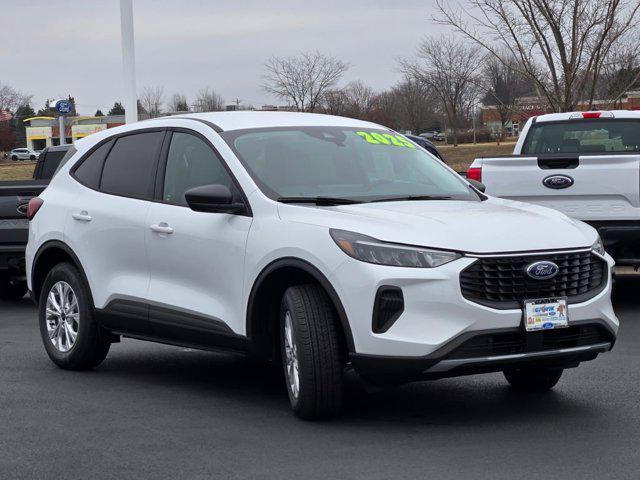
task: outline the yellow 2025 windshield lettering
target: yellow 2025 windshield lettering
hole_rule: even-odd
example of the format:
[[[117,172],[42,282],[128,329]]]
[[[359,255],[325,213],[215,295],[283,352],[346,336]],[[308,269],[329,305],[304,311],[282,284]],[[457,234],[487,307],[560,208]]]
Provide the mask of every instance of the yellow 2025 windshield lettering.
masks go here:
[[[363,138],[368,143],[375,145],[390,145],[415,149],[415,145],[410,141],[401,135],[395,135],[386,133],[358,131],[356,134]]]

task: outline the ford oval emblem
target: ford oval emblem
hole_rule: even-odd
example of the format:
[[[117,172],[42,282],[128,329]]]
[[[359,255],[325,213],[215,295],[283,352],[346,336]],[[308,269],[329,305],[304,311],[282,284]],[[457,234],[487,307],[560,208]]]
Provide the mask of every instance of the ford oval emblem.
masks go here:
[[[570,187],[574,184],[574,180],[572,177],[565,175],[552,175],[543,179],[542,184],[548,188],[555,189],[564,189]]]
[[[534,263],[530,264],[525,267],[525,271],[530,278],[537,280],[546,280],[554,278],[559,272],[559,266],[553,262],[549,261],[539,261]]]

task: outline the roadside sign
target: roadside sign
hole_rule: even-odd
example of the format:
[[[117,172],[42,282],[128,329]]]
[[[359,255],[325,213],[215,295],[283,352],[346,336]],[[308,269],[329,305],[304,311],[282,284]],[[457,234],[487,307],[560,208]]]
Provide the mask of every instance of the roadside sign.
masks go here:
[[[58,100],[55,105],[55,107],[56,111],[62,115],[65,115],[71,113],[73,109],[73,106],[71,102],[67,100]]]

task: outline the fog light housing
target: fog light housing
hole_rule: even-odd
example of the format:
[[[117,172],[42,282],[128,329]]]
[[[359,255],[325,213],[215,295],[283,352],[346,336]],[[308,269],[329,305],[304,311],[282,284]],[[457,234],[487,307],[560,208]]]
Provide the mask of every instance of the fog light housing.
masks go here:
[[[391,327],[404,311],[404,300],[402,291],[399,287],[391,286],[381,286],[378,290],[376,294],[374,305],[372,323],[372,329],[374,333],[384,333]]]

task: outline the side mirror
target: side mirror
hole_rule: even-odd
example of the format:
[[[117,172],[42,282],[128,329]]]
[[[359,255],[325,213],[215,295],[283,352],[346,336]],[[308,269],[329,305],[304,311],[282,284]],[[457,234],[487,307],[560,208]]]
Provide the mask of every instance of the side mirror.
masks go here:
[[[248,211],[244,203],[233,203],[233,195],[227,186],[219,184],[212,184],[192,188],[185,192],[185,198],[190,208],[195,211],[201,212],[220,213],[243,214]]]
[[[469,183],[476,189],[482,193],[486,193],[486,187],[483,183],[473,179],[467,179],[468,184]]]

